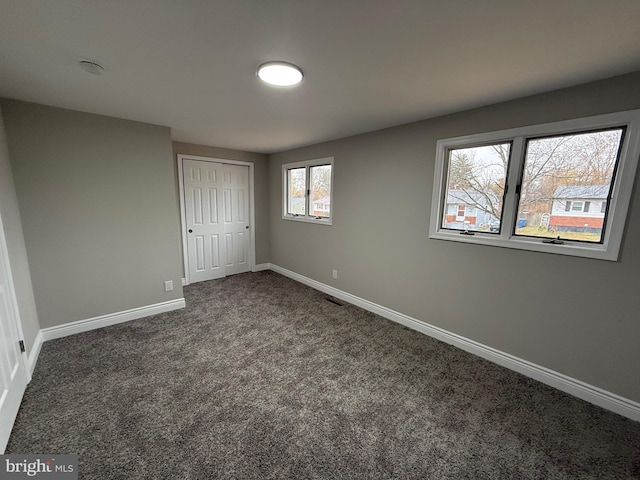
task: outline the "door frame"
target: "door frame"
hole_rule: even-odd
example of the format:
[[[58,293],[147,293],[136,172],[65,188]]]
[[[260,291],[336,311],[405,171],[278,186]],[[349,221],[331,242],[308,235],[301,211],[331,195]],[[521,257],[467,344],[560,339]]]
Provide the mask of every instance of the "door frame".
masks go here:
[[[9,307],[12,311],[13,315],[9,322],[13,323],[14,331],[9,333],[13,333],[18,336],[9,340],[17,346],[18,342],[25,339],[17,299],[12,269],[5,232],[3,220],[0,213],[0,254],[6,268],[6,275]],[[28,360],[26,351],[19,353],[18,358],[19,366],[16,375],[24,374],[25,382],[25,389],[32,379],[31,372],[28,366]],[[7,433],[5,430],[6,423],[0,436],[0,453],[4,453],[11,432],[11,428]],[[9,422],[13,427],[18,411],[16,409],[14,418],[8,418]],[[20,404],[25,390],[22,390],[19,394]]]
[[[183,270],[184,272],[183,285],[189,285],[190,283],[188,256],[188,243],[186,229],[186,218],[184,192],[183,164],[183,160],[190,160],[244,166],[249,168],[249,214],[250,232],[249,263],[250,271],[254,271],[255,267],[255,228],[254,187],[254,163],[249,162],[193,155],[183,154],[177,154],[177,160],[180,210],[182,247],[183,253]]]

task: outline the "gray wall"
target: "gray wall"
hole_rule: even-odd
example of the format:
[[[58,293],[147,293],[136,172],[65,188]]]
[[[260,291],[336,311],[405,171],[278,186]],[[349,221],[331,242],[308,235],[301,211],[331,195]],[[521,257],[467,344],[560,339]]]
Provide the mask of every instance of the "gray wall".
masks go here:
[[[634,195],[619,263],[428,239],[436,143],[438,139],[623,110],[640,108],[640,72],[630,75],[380,131],[271,155],[269,160],[271,259],[272,263],[492,347],[636,401],[640,401],[640,379],[635,368],[640,364],[639,327],[640,248],[640,194]],[[335,156],[333,227],[281,220],[282,163]],[[338,269],[338,280],[331,279],[331,269]]]
[[[182,297],[179,245],[179,220],[170,132],[169,128],[4,99],[2,103],[11,164],[13,171],[40,325],[43,328],[176,299]],[[164,293],[164,280],[174,280],[174,291]]]
[[[39,329],[39,325],[37,311],[32,284],[20,215],[8,152],[2,111],[0,108],[0,213],[9,255],[11,272],[16,293],[19,314],[27,352],[30,352]]]
[[[264,154],[193,144],[177,142],[173,142],[173,150],[177,177],[177,154],[183,154],[254,163],[254,190],[255,212],[256,264],[269,263],[269,201],[267,175],[267,166],[268,156]]]

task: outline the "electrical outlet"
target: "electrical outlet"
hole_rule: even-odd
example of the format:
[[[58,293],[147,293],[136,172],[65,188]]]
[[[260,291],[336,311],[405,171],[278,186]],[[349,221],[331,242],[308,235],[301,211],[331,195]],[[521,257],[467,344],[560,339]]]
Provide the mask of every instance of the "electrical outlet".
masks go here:
[[[337,270],[333,270],[332,274],[333,278],[333,279],[337,279],[338,278],[338,274]]]
[[[169,280],[164,282],[165,290],[165,292],[168,292],[173,290],[173,281],[171,280]]]

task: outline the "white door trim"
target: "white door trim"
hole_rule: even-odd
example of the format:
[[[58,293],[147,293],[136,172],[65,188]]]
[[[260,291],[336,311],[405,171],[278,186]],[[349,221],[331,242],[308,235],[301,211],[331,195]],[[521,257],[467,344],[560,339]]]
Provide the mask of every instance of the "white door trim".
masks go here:
[[[4,453],[12,428],[14,424],[23,395],[27,385],[31,380],[31,375],[27,365],[27,353],[18,351],[18,342],[25,339],[23,332],[10,259],[2,217],[0,215],[0,253],[5,269],[8,307],[11,312],[8,322],[8,331],[9,339],[5,339],[16,349],[17,357],[17,363],[15,368],[12,372],[13,378],[7,378],[8,385],[14,388],[6,390],[7,394],[2,397],[0,404],[3,408],[2,412],[3,416],[0,425],[0,453]]]
[[[20,340],[24,341],[25,337],[22,325],[22,322],[17,302],[17,297],[13,280],[13,276],[10,257],[9,258],[8,246],[5,233],[4,232],[4,225],[0,216],[0,235],[2,235],[0,242],[2,242],[2,254],[8,269],[7,274],[11,300],[15,315],[16,330]],[[21,359],[25,366],[27,375],[27,382],[30,382],[32,378],[32,370],[26,368],[28,365],[28,352],[22,352]]]
[[[254,163],[248,162],[217,158],[182,154],[177,154],[177,161],[181,226],[181,234],[183,254],[183,268],[186,281],[183,285],[188,285],[191,283],[188,265],[188,258],[185,209],[183,167],[183,160],[187,159],[191,160],[245,166],[249,168],[249,210],[250,232],[250,246],[249,251],[250,271],[253,271],[255,264],[255,219],[254,196]]]

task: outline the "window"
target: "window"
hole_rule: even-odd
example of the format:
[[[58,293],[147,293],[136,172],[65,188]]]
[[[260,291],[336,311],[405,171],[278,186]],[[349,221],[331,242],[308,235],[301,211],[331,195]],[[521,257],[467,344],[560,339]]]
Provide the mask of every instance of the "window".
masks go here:
[[[333,157],[287,164],[282,165],[284,186],[283,213],[283,219],[332,225],[332,195],[333,173]]]
[[[442,218],[441,228],[453,230],[474,231],[482,230],[489,231],[491,225],[498,226],[502,215],[502,203],[505,181],[504,173],[507,167],[511,147],[511,143],[496,143],[471,147],[459,148],[452,148],[447,151],[447,160],[448,168],[446,198],[446,213]],[[499,228],[491,232],[498,232]]]
[[[582,212],[583,208],[583,203],[581,202],[572,202],[571,205],[571,211],[578,212]]]
[[[640,151],[640,110],[631,111],[437,141],[436,162],[429,238],[440,239],[610,260],[617,260]],[[462,204],[466,205],[466,211],[459,209]]]
[[[306,187],[306,168],[292,168],[287,171],[287,206],[286,213],[290,215],[304,215],[306,211],[305,197]]]
[[[591,212],[591,202],[608,198],[613,185],[626,126],[601,130],[527,139],[525,145],[524,165],[518,204],[518,218],[527,220],[527,225],[517,225],[515,235],[527,236],[594,243],[603,243],[603,231],[606,221],[606,212]],[[544,213],[550,213],[549,223],[546,228],[540,228],[539,217]]]

